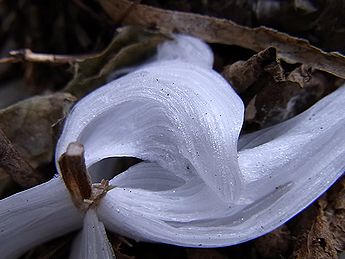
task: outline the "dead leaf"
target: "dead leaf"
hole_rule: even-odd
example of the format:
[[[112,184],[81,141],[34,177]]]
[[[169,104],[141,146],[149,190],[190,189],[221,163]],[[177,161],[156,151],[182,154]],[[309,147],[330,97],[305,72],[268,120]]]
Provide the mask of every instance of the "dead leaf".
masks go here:
[[[273,48],[268,48],[254,55],[246,61],[238,61],[225,67],[222,74],[240,95],[246,107],[246,124],[255,123],[260,126],[253,129],[255,129],[269,126],[285,120],[295,115],[301,111],[301,105],[304,108],[311,104],[308,97],[322,84],[323,88],[331,84],[326,81],[319,82],[312,77],[312,71],[307,67],[303,65],[298,66],[290,71],[286,69],[282,66],[280,61],[276,56],[276,50]]]
[[[119,69],[127,67],[138,63],[151,56],[156,50],[157,45],[168,39],[169,37],[160,33],[146,30],[142,30],[134,27],[125,27],[120,30],[118,35],[115,36],[113,40],[104,51],[75,61],[73,65],[74,71],[74,77],[68,84],[64,90],[78,97],[80,97],[91,91],[96,87],[105,83],[107,77],[113,72]]]
[[[344,56],[338,53],[327,53],[309,44],[309,42],[265,27],[251,28],[239,25],[229,20],[222,19],[195,14],[165,10],[131,2],[127,0],[99,0],[104,9],[114,21],[122,20],[123,24],[140,25],[151,28],[156,27],[165,32],[177,32],[186,33],[201,38],[210,43],[219,43],[244,47],[258,52],[270,47],[275,47],[277,50],[277,56],[287,62],[292,63],[301,63],[313,68],[328,72],[342,78],[345,78],[345,60]]]
[[[10,175],[12,179],[22,187],[26,188],[30,188],[41,183],[45,180],[44,176],[35,171],[26,160],[25,161],[12,144],[11,142],[0,128],[0,166],[4,171]]]
[[[243,93],[252,85],[256,82],[265,71],[265,67],[270,64],[277,63],[276,50],[275,48],[268,48],[251,57],[251,58],[246,61],[238,61],[230,65],[224,67],[222,75],[235,89],[237,93]]]
[[[295,217],[288,225],[290,230],[296,241],[294,245],[294,250],[290,258],[299,259],[330,258],[338,258],[338,252],[344,251],[345,245],[345,178],[343,177],[325,194],[303,212]]]
[[[277,229],[255,240],[254,241],[254,245],[256,249],[257,252],[264,258],[283,258],[283,255],[287,253],[291,245],[291,241],[292,239],[291,234],[289,230],[286,226],[285,224]]]
[[[251,88],[254,89],[260,89],[253,93],[243,93],[244,100],[250,100],[246,108],[246,117],[245,115],[246,126],[253,130],[263,128],[286,120],[294,116],[307,109],[317,101],[329,93],[336,89],[335,82],[336,78],[326,73],[319,71],[310,72],[310,71],[302,66],[300,66],[284,76],[284,80],[276,81],[271,78],[269,74],[265,73],[259,79]],[[256,94],[254,98],[250,99],[253,94]],[[260,86],[254,86],[258,84]]]
[[[334,187],[327,193],[327,197],[328,205],[326,209],[325,215],[330,225],[330,230],[334,239],[335,247],[338,251],[345,251],[345,177],[342,177]]]
[[[40,165],[48,163],[52,161],[54,150],[54,143],[52,126],[64,117],[75,100],[75,99],[72,95],[64,93],[57,93],[52,95],[42,96],[36,96],[17,103],[4,109],[0,110],[0,127],[11,141],[15,148],[26,161],[34,168],[36,168]]]
[[[322,198],[317,203],[310,207],[303,213],[297,216],[295,220],[295,224],[296,228],[294,228],[292,233],[296,236],[296,241],[295,245],[294,250],[290,258],[299,259],[310,259],[319,258],[326,259],[337,258],[337,251],[335,250],[334,241],[331,234],[327,220],[325,217],[324,212],[322,206]]]

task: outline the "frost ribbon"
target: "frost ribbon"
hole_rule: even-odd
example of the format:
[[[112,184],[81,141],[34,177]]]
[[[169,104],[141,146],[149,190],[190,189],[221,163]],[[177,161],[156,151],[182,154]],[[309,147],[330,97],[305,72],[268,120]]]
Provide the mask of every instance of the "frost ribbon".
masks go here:
[[[132,72],[100,88],[78,102],[68,117],[56,150],[57,160],[65,151],[70,142],[81,142],[85,148],[85,162],[94,181],[107,177],[112,169],[96,165],[106,158],[123,157],[137,157],[144,161],[111,179],[110,184],[115,187],[107,192],[96,209],[86,212],[82,234],[75,242],[72,254],[73,258],[94,258],[95,253],[109,258],[113,256],[106,240],[104,228],[137,240],[159,242],[192,247],[216,247],[232,245],[252,239],[271,231],[298,213],[325,191],[343,174],[345,167],[345,87],[340,88],[303,113],[289,120],[269,128],[247,135],[240,136],[244,110],[243,103],[231,87],[219,74],[212,70],[213,56],[207,45],[197,39],[180,35],[173,41],[162,44],[153,60],[136,68],[132,68]],[[59,176],[46,183],[2,200],[0,210],[0,249],[7,258],[17,256],[34,245],[81,227],[83,215],[75,208]]]

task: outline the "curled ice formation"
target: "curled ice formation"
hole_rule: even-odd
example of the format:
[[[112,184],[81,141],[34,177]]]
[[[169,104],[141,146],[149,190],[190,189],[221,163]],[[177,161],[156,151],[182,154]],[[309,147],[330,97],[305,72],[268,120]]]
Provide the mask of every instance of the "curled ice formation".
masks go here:
[[[231,87],[222,77],[210,68],[211,56],[199,54],[210,52],[203,43],[194,39],[189,52],[175,50],[186,44],[176,44],[172,55],[166,45],[158,61],[142,66],[135,71],[95,91],[77,104],[68,118],[57,149],[57,158],[63,153],[70,142],[78,141],[85,146],[86,163],[88,167],[103,159],[111,157],[137,157],[144,161],[112,179],[111,184],[117,187],[107,193],[98,209],[99,217],[109,229],[135,239],[169,243],[185,246],[227,246],[257,237],[279,226],[304,208],[321,194],[343,173],[345,164],[345,130],[344,87],[325,98],[304,113],[288,121],[252,134],[239,137],[243,119],[243,103]],[[105,170],[95,170],[94,174],[102,175]],[[191,50],[193,44],[197,44],[196,54]],[[190,37],[182,36],[179,40],[186,41]]]
[[[257,237],[274,229],[298,213],[326,190],[343,174],[345,167],[345,87],[340,88],[298,116],[275,126],[247,135],[240,136],[244,110],[243,103],[227,82],[211,68],[213,57],[207,45],[197,39],[182,35],[176,37],[176,41],[161,46],[156,57],[149,63],[140,66],[130,73],[100,88],[78,102],[69,115],[56,149],[56,160],[64,153],[69,143],[78,142],[85,146],[85,162],[95,180],[109,177],[110,167],[104,162],[106,158],[125,157],[136,157],[144,160],[111,179],[110,184],[115,187],[108,191],[97,207],[85,213],[83,232],[73,245],[72,258],[94,257],[96,251],[103,251],[105,257],[110,258],[114,255],[106,241],[104,227],[117,233],[139,240],[167,243],[184,246],[216,247],[233,245]],[[81,227],[83,214],[75,208],[60,178],[55,178],[48,182],[0,201],[0,250],[6,258],[16,257],[29,248],[46,240]]]

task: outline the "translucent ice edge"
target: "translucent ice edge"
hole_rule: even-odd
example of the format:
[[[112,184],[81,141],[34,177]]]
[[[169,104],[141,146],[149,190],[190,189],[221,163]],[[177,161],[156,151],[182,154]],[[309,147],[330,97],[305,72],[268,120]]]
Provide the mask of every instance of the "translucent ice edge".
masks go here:
[[[70,257],[72,259],[108,259],[115,258],[115,255],[109,242],[107,236],[103,223],[99,221],[95,209],[91,207],[86,213],[84,220],[83,228],[81,232],[77,237],[73,244],[72,251]]]

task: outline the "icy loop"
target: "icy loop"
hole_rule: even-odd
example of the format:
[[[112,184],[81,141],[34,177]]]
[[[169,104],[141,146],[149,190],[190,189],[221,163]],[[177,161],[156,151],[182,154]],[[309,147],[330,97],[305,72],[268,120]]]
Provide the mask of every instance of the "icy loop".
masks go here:
[[[66,151],[68,144],[77,141],[85,146],[85,160],[94,180],[107,177],[112,167],[96,166],[104,158],[125,157],[137,157],[144,161],[111,179],[110,184],[115,187],[106,194],[97,208],[86,213],[83,230],[73,246],[72,258],[93,258],[96,250],[107,258],[112,257],[111,249],[106,241],[104,226],[109,230],[140,241],[152,241],[192,247],[216,247],[232,245],[255,238],[274,229],[298,213],[331,186],[345,171],[345,87],[340,88],[303,113],[285,122],[249,135],[239,136],[243,121],[244,108],[241,100],[230,86],[219,74],[212,70],[213,56],[207,45],[197,39],[186,36],[177,36],[175,40],[162,45],[152,61],[135,69],[130,73],[100,88],[78,102],[68,117],[56,150],[57,159]],[[34,245],[80,227],[84,217],[73,206],[59,177],[49,182],[2,200],[0,210],[0,250],[6,258],[16,256]]]

